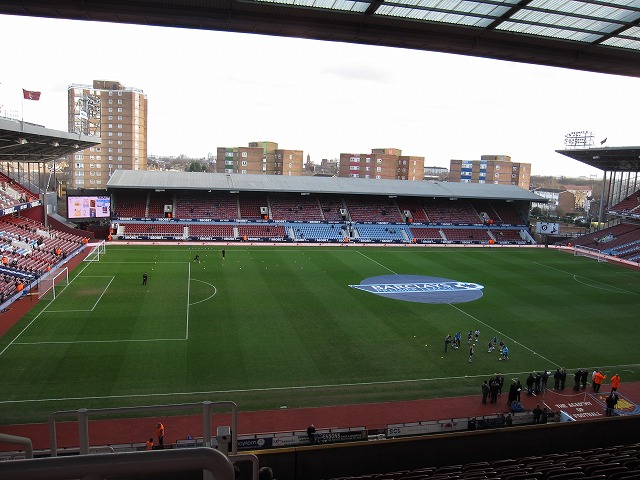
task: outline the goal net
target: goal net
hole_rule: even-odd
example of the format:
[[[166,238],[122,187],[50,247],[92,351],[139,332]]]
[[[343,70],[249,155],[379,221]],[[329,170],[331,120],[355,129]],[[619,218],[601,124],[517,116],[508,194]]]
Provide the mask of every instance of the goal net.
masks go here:
[[[50,271],[49,274],[39,280],[38,289],[38,299],[44,299],[55,300],[58,294],[69,284],[68,273],[68,267],[62,267]]]
[[[106,241],[102,241],[99,243],[95,243],[87,244],[87,248],[91,248],[90,252],[83,261],[88,262],[100,262],[100,256],[106,252]]]
[[[607,262],[607,257],[602,251],[593,248],[575,245],[574,248],[574,256],[582,256],[595,259],[599,262]]]

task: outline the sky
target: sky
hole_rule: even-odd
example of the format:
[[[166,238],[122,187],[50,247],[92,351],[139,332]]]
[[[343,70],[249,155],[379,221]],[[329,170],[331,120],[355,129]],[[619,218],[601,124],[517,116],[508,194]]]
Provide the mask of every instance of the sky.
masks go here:
[[[404,155],[425,156],[425,166],[449,167],[450,159],[475,160],[484,155],[509,155],[514,162],[532,163],[532,175],[602,177],[599,171],[555,152],[564,148],[565,134],[576,131],[592,132],[596,147],[606,138],[606,146],[640,146],[640,79],[456,55],[403,49],[246,34],[0,15],[0,105],[20,118],[49,128],[67,131],[67,91],[70,84],[92,85],[93,80],[112,80],[144,91],[148,98],[148,155],[204,157],[216,153],[216,148],[246,146],[252,141],[274,141],[283,149],[301,150],[317,165],[324,158],[339,158],[340,153],[369,153],[372,148],[400,148]],[[43,92],[39,101],[22,101],[22,88]],[[105,43],[99,41],[107,35],[114,40]]]

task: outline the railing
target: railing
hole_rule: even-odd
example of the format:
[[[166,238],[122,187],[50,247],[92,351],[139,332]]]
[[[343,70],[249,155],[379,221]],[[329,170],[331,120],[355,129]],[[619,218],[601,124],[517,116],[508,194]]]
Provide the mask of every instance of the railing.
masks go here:
[[[211,446],[211,419],[213,406],[226,406],[231,408],[232,423],[231,428],[231,446],[233,455],[237,454],[237,417],[238,411],[237,406],[234,402],[226,401],[214,402],[207,401],[200,403],[178,404],[166,405],[93,409],[82,408],[78,410],[62,411],[54,412],[49,419],[50,441],[51,457],[57,456],[56,420],[61,418],[76,417],[78,422],[79,441],[80,455],[89,455],[89,417],[99,415],[141,413],[192,410],[197,407],[202,407],[203,437],[205,447]]]
[[[40,458],[28,460],[16,460],[0,462],[0,477],[4,480],[59,480],[74,479],[90,480],[101,479],[108,476],[127,475],[157,474],[203,470],[203,478],[210,478],[214,480],[234,480],[234,470],[231,461],[223,453],[211,448],[201,447],[191,449],[165,450],[119,453],[104,455],[84,455]]]

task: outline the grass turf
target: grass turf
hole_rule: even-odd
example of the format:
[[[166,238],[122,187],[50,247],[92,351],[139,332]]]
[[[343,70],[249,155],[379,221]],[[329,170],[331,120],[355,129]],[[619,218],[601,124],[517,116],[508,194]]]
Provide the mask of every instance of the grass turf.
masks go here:
[[[624,381],[640,380],[638,368],[640,273],[549,249],[350,247],[226,247],[226,259],[222,259],[220,247],[110,245],[99,262],[85,263],[70,274],[70,284],[51,302],[42,302],[0,339],[0,424],[43,421],[55,410],[230,400],[244,410],[375,402],[477,394],[482,381],[497,372],[524,381],[529,371],[567,367],[570,385],[575,369],[601,367],[610,375],[617,371]],[[416,303],[386,298],[348,287],[369,277],[394,274],[423,275],[483,284],[483,297],[473,302],[453,304]],[[488,353],[485,345],[495,334],[510,347],[510,361],[498,361],[498,352]],[[468,363],[467,331],[481,330],[473,363]],[[463,332],[462,348],[444,353],[444,336]],[[142,286],[142,273],[149,274],[148,285]],[[197,253],[201,263],[191,261]]]

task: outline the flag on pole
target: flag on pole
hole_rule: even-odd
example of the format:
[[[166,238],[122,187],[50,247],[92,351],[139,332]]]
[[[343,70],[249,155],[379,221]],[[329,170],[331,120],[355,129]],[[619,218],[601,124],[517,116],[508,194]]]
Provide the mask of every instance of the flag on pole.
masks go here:
[[[30,91],[23,88],[23,95],[24,99],[30,100],[34,100],[36,101],[40,99],[41,92],[37,91]]]

